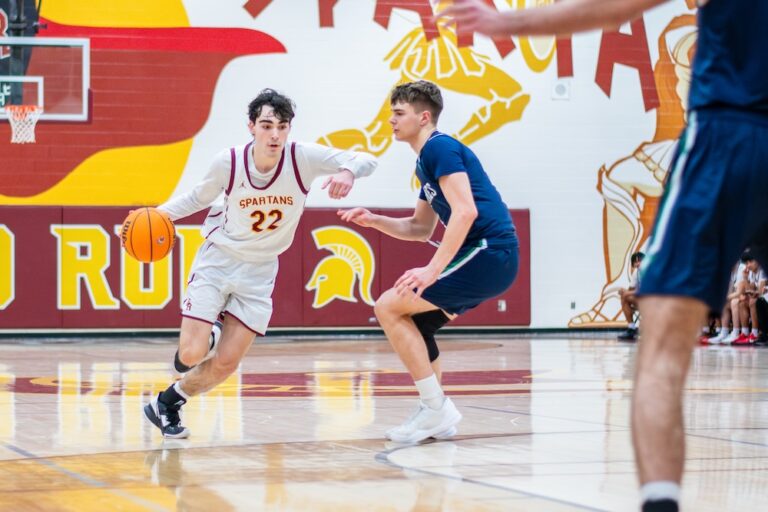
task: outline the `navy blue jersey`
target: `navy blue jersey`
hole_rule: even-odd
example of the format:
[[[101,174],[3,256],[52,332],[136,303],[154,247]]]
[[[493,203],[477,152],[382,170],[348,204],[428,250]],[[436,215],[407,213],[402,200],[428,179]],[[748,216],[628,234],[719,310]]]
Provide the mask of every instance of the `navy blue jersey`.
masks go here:
[[[416,174],[422,185],[420,198],[427,201],[445,226],[448,222],[452,211],[439,185],[439,177],[458,172],[464,172],[468,175],[472,193],[478,214],[462,246],[475,245],[485,239],[489,247],[517,245],[517,238],[514,226],[507,207],[496,190],[475,154],[466,146],[448,135],[435,131],[430,137],[422,149],[416,164]]]
[[[692,110],[710,107],[721,107],[743,109],[768,114],[768,0],[708,0],[699,8],[697,50],[694,58],[689,106]]]

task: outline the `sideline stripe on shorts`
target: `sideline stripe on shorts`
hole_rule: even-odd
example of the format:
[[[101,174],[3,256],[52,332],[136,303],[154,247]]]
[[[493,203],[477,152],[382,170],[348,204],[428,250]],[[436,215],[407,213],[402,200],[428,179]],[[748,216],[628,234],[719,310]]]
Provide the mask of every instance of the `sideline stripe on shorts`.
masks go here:
[[[689,117],[689,124],[683,135],[683,148],[672,172],[671,179],[668,192],[661,205],[658,220],[651,238],[647,256],[644,260],[642,265],[642,269],[648,268],[653,258],[659,251],[666,236],[669,224],[671,213],[679,196],[683,172],[692,148],[695,142],[697,131],[697,116],[694,110]]]
[[[481,251],[488,247],[487,240],[485,239],[481,239],[478,244],[471,250],[462,258],[449,265],[439,276],[438,280],[451,274],[463,266],[471,260],[475,256]]]

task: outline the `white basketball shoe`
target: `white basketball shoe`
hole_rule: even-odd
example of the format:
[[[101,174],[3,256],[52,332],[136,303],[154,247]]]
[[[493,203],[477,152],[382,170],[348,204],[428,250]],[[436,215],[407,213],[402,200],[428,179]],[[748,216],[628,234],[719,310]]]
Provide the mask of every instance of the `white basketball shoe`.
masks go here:
[[[420,442],[431,437],[438,439],[445,439],[456,434],[456,425],[461,421],[462,417],[450,398],[446,397],[441,407],[435,410],[420,402],[419,408],[401,425],[386,431],[386,437],[391,440],[400,443],[412,444]]]

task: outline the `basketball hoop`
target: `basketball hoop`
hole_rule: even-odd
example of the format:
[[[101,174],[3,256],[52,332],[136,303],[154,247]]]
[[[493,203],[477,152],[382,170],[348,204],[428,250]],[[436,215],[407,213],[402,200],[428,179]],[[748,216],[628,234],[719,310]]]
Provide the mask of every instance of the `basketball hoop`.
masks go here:
[[[22,144],[35,142],[35,127],[38,120],[43,111],[43,108],[35,105],[7,105],[5,108],[12,130],[12,134],[11,143],[17,143]]]

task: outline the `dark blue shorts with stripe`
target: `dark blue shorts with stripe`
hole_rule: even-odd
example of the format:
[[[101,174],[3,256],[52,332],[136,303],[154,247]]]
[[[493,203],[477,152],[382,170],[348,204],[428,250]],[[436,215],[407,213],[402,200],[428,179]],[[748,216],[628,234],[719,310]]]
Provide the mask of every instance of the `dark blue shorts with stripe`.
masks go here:
[[[742,251],[749,247],[764,269],[768,267],[768,115],[729,109],[705,109],[690,113],[688,126],[681,137],[666,188],[660,204],[654,228],[641,269],[640,295],[664,295],[689,297],[701,300],[713,310],[720,311],[724,303],[731,272]]]
[[[499,247],[489,246],[483,239],[478,245],[463,247],[443,272],[438,280],[424,291],[422,298],[451,314],[459,314],[475,307],[486,300],[501,294],[511,286],[515,279],[518,269],[518,245],[511,245]]]

